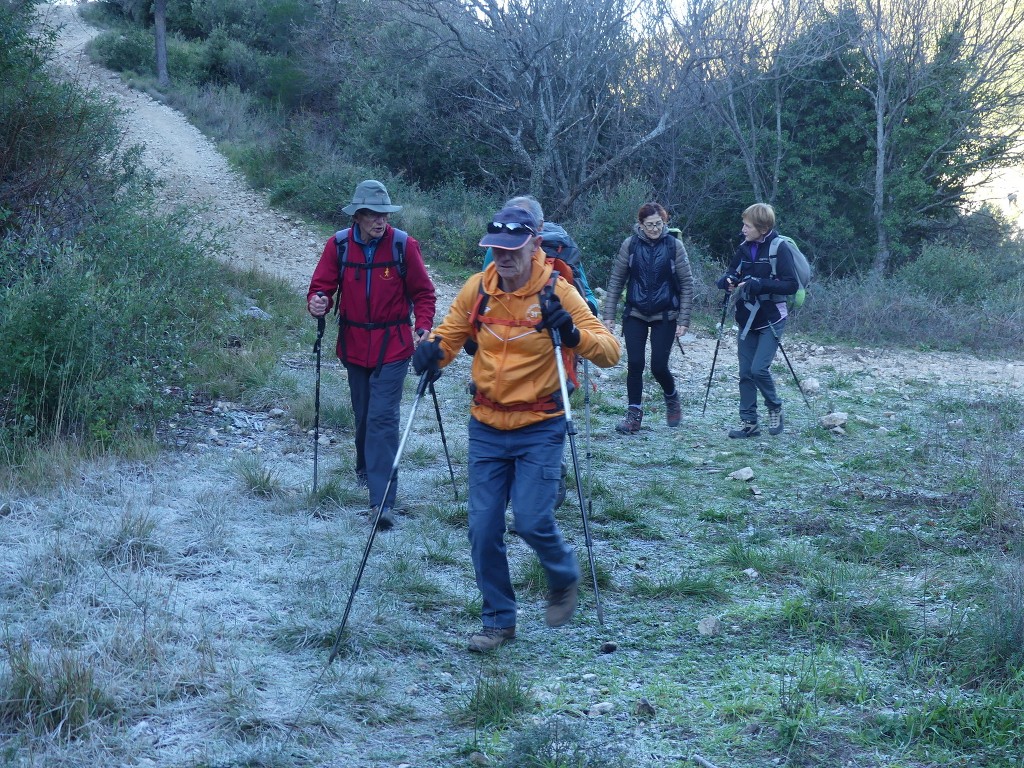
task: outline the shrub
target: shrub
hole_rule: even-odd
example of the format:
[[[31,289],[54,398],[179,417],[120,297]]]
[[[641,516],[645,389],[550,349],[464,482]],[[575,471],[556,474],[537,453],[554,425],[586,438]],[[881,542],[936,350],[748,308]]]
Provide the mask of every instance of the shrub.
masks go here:
[[[612,262],[624,239],[631,234],[637,211],[642,204],[650,199],[651,191],[648,183],[632,177],[607,191],[596,192],[589,197],[586,206],[590,216],[585,220],[572,222],[570,231],[579,244],[585,256],[588,278],[592,286],[599,286],[607,283]]]
[[[926,244],[917,259],[905,265],[895,273],[898,278],[918,291],[938,301],[948,303],[958,299],[970,303],[980,302],[992,291],[997,279],[991,260],[983,257],[978,252],[944,244]]]
[[[155,61],[153,35],[145,29],[137,27],[125,27],[102,32],[89,44],[88,49],[92,59],[103,66],[117,72],[135,72],[141,74],[155,75]]]

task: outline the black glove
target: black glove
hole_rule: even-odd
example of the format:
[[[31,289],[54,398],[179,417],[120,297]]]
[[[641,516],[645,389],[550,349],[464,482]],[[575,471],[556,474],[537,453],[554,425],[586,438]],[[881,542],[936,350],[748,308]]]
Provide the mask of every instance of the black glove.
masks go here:
[[[441,348],[441,337],[435,336],[433,340],[421,342],[414,352],[413,359],[413,369],[419,376],[428,371],[428,381],[433,382],[440,378],[441,372],[438,362],[443,359],[444,354]]]
[[[748,301],[756,301],[763,288],[761,279],[756,277],[749,277],[745,279],[743,291],[744,293],[744,299]]]
[[[562,305],[557,295],[552,292],[550,296],[542,300],[541,305],[542,321],[537,326],[538,331],[545,329],[557,330],[561,337],[561,343],[568,348],[576,347],[580,343],[581,337],[570,314]]]
[[[727,284],[731,283],[734,288],[741,280],[740,276],[736,273],[728,273],[723,277]]]

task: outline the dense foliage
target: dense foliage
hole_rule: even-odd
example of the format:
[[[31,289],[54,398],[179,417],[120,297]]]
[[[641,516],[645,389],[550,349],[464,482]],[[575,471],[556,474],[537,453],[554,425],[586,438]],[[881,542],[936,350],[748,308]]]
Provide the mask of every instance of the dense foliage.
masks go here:
[[[916,12],[915,0],[900,0],[884,18],[854,4],[838,12],[805,0],[767,25],[746,3],[727,3],[712,11],[699,3],[654,7],[621,0],[536,0],[501,3],[335,0],[264,0],[244,4],[225,0],[170,1],[171,73],[180,90],[235,92],[249,115],[268,124],[258,136],[229,136],[254,180],[273,191],[276,199],[319,219],[337,215],[337,200],[355,168],[373,168],[428,192],[456,180],[495,199],[526,189],[538,195],[555,218],[589,228],[593,203],[638,179],[669,208],[688,235],[720,260],[732,250],[739,211],[755,199],[774,203],[787,231],[802,241],[823,275],[890,274],[937,236],[963,238],[973,188],[989,170],[1019,158],[1024,86],[1006,72],[1024,62],[1024,11],[1008,11],[993,26],[987,0],[958,5],[947,13]],[[137,29],[111,33],[96,46],[101,59],[113,67],[151,73],[152,55]],[[108,13],[146,25],[149,4],[143,0],[106,0]],[[617,221],[619,237],[629,221]]]
[[[135,149],[121,147],[120,133],[110,109],[72,84],[52,80],[44,69],[49,44],[29,36],[34,15],[27,6],[0,5],[0,147],[0,336],[4,341],[4,359],[0,371],[0,443],[9,448],[23,438],[43,438],[72,434],[107,443],[123,432],[152,427],[172,391],[188,383],[187,368],[214,335],[211,325],[226,301],[220,280],[212,279],[212,265],[203,255],[205,244],[186,232],[186,218],[156,210]]]

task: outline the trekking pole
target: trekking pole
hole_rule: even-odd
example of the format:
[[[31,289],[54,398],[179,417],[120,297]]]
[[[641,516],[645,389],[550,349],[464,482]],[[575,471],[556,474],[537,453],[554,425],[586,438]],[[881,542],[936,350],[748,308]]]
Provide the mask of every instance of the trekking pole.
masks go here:
[[[769,329],[770,327],[777,342],[779,349],[782,353],[786,363],[802,396],[805,403],[809,409],[813,411],[812,407],[793,368],[782,344],[780,336],[776,332],[773,324],[769,323]]]
[[[437,418],[440,435],[447,462],[452,484],[455,502],[458,502],[458,492],[451,459],[447,443],[438,400],[433,382],[431,380],[429,387],[433,402]]]
[[[321,376],[321,347],[326,324],[325,314],[317,318],[317,336],[314,344],[315,360],[315,393],[314,406],[315,410],[314,427],[314,461],[312,490],[315,496],[318,485],[318,457],[320,402]],[[317,292],[317,296],[324,296],[323,292]]]
[[[338,654],[342,639],[342,635],[372,547],[377,531],[377,526],[386,503],[388,494],[392,486],[396,481],[398,468],[419,404],[423,397],[427,387],[429,370],[421,374],[412,408],[393,462],[389,478],[380,502],[371,521],[371,530],[361,559],[341,622],[336,631],[336,639],[328,658],[327,665],[331,664]]]
[[[730,293],[726,292],[724,296],[722,314],[718,327],[718,337],[715,348],[702,410],[702,416],[706,415],[706,408],[712,380],[718,354],[724,331],[724,324],[729,305]]]
[[[675,340],[678,348],[679,348],[681,355],[685,357],[685,352],[681,342],[681,340],[679,336],[675,336]]]
[[[566,381],[566,373],[561,351],[561,343],[560,332],[552,326],[549,330],[553,343],[554,351],[559,378],[560,390],[566,421],[566,430],[568,434],[578,497],[580,508],[593,586],[597,616],[600,625],[604,626],[603,612],[601,604],[594,556],[587,511],[580,477],[577,448],[575,439],[577,431],[573,418]]]
[[[584,400],[585,422],[585,437],[586,465],[585,469],[586,477],[586,498],[588,511],[592,514],[592,504],[591,459],[592,455],[591,448],[591,391],[589,371],[589,361],[584,357]]]

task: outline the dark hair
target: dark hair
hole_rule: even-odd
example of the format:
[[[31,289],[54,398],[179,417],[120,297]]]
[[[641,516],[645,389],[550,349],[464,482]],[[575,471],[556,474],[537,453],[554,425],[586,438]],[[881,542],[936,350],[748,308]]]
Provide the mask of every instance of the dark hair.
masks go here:
[[[659,204],[655,202],[647,202],[640,207],[637,216],[637,221],[641,223],[647,218],[653,215],[657,215],[667,224],[669,220],[669,216],[666,210]]]

